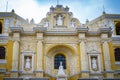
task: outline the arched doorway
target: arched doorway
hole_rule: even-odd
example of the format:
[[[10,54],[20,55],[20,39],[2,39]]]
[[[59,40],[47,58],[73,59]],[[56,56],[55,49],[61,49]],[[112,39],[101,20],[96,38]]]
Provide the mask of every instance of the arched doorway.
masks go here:
[[[51,74],[55,76],[57,75],[58,70],[60,63],[60,61],[62,61],[65,73],[70,76],[71,76],[77,73],[78,69],[77,71],[78,67],[79,69],[81,68],[77,66],[81,65],[77,62],[79,56],[77,56],[75,51],[74,48],[71,47],[70,49],[70,46],[62,45],[56,45],[54,46],[47,51],[49,52],[45,51],[47,52],[45,59],[46,63],[45,61],[45,69],[47,70],[45,70],[48,74],[52,75]]]

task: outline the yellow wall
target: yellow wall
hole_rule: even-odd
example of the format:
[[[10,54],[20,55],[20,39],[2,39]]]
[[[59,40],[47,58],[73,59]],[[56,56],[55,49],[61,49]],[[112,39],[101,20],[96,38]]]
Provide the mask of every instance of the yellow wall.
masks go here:
[[[7,72],[11,71],[12,65],[12,59],[13,47],[13,43],[10,39],[10,41],[8,41],[8,43],[4,45],[0,44],[0,46],[2,46],[6,47],[6,54],[5,59],[7,62],[7,64],[0,64],[0,68],[5,68]],[[4,73],[2,74],[0,74],[0,80],[3,80],[3,77],[10,77],[10,75],[5,76]]]
[[[110,53],[110,57],[112,69],[113,70],[117,69],[115,67],[115,59],[114,52],[113,45],[110,41],[109,46]]]
[[[9,42],[8,40],[7,49],[7,67],[8,71],[10,71],[12,67],[12,59],[13,47],[13,41],[11,39]]]

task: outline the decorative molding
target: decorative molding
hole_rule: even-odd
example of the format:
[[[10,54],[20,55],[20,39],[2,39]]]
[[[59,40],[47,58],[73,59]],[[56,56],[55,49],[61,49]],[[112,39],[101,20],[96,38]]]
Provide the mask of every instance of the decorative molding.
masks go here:
[[[46,34],[49,35],[76,35],[78,34],[74,31],[47,31]]]
[[[117,74],[120,74],[120,70],[115,70],[116,75]]]
[[[0,34],[0,44],[6,44],[8,41],[8,34]]]
[[[88,32],[89,28],[76,28],[77,32],[80,33],[84,33]]]
[[[53,28],[67,28],[67,26],[61,26],[57,25],[59,26],[53,26]]]
[[[35,54],[35,52],[33,51],[25,51],[21,52],[21,54]]]
[[[5,60],[1,60],[0,58],[0,64],[7,64],[7,61]]]
[[[100,33],[109,33],[107,34],[112,35],[112,28],[108,27],[110,28],[99,28],[98,31]]]
[[[18,73],[20,71],[16,70],[12,70],[9,72],[14,73]]]
[[[120,66],[120,60],[118,63],[116,60],[115,64],[116,66]]]
[[[112,37],[112,40],[115,41],[120,41],[120,36],[116,36]]]
[[[108,70],[104,71],[104,73],[114,73],[116,71],[112,70]]]
[[[45,71],[42,70],[36,70],[32,72],[36,73],[41,73]]]
[[[0,73],[5,73],[6,71],[6,69],[4,68],[0,68]]]
[[[33,30],[35,32],[46,32],[47,28],[45,27],[34,27]]]
[[[13,32],[19,32],[19,33],[23,32],[23,27],[10,27],[10,30]]]
[[[84,73],[90,73],[90,71],[86,70],[82,70],[79,72]]]

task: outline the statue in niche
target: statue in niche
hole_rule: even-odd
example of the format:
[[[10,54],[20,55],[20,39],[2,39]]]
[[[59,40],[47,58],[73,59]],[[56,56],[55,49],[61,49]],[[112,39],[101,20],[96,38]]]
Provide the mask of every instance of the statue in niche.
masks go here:
[[[93,65],[91,65],[93,70],[97,70],[97,62],[96,57],[93,57],[91,61],[91,64]]]
[[[28,56],[25,61],[25,68],[29,69],[30,67],[30,58]]]
[[[58,72],[58,77],[60,75],[61,77],[61,75],[65,76],[64,70],[62,64],[62,62],[60,62],[60,64]]]
[[[48,20],[46,21],[44,26],[47,27],[49,26],[49,21]]]
[[[63,25],[63,19],[62,15],[58,15],[57,20],[56,22],[58,23],[56,24],[60,26]]]
[[[57,76],[57,80],[67,80],[67,76],[64,71],[62,64],[62,62],[60,62],[60,64]]]
[[[72,19],[71,23],[71,27],[75,27],[75,23]]]

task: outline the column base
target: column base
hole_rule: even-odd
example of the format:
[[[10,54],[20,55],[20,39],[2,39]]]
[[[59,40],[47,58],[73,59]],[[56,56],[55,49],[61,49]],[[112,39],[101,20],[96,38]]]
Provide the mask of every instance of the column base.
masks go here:
[[[89,78],[89,71],[81,71],[81,77],[84,78]]]
[[[109,78],[114,78],[114,74],[112,73],[106,73],[106,77]]]
[[[38,71],[34,71],[36,75],[36,78],[43,78],[43,70],[36,70]]]
[[[110,70],[112,71],[105,71],[107,79],[108,78],[114,78],[114,71]]]
[[[18,71],[14,70],[12,70],[10,74],[10,77],[13,78],[18,78]]]

